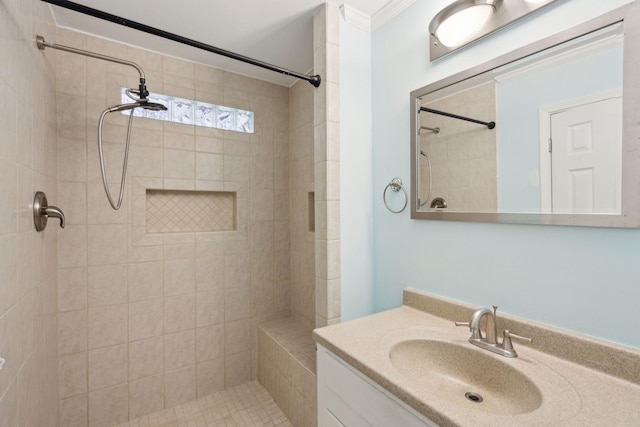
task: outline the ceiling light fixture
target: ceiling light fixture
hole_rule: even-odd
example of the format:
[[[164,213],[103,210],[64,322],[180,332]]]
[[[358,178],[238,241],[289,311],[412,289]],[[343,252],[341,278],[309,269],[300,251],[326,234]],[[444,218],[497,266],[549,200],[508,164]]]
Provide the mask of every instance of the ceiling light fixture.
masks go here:
[[[557,0],[456,0],[436,14],[429,24],[430,42],[430,59],[434,60],[447,54],[463,46],[502,28],[512,23],[538,9],[552,3]]]

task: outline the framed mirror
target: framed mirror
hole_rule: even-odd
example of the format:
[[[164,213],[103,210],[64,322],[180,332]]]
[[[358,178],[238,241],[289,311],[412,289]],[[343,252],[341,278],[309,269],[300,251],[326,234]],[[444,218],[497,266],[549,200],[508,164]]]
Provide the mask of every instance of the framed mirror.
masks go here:
[[[411,217],[416,219],[640,228],[640,72],[640,13],[637,1],[597,18],[437,82],[411,92]]]

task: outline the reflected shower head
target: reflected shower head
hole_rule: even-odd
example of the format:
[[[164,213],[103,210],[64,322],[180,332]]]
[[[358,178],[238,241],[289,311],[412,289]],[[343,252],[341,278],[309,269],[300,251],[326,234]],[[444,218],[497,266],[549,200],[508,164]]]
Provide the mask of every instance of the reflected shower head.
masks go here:
[[[418,129],[418,134],[422,134],[421,130],[427,130],[431,132],[432,133],[437,134],[440,132],[440,128],[439,127],[431,128],[433,127],[420,126],[419,131]]]
[[[150,102],[147,100],[141,100],[131,103],[121,104],[108,108],[107,111],[110,112],[124,111],[137,108],[142,108],[147,110],[158,111],[163,111],[167,110],[167,107],[159,103]]]

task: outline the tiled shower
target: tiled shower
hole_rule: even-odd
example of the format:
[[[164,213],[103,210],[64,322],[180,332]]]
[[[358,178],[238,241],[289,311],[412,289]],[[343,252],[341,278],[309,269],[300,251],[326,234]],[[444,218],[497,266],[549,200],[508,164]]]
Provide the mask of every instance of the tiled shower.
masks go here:
[[[1,203],[0,214],[0,356],[8,360],[0,373],[0,425],[32,425],[93,426],[112,425],[257,379],[258,369],[258,325],[288,316],[310,328],[339,320],[339,236],[338,140],[336,131],[337,75],[329,68],[338,39],[324,36],[337,30],[337,7],[322,7],[315,20],[315,64],[327,78],[319,90],[300,84],[288,88],[54,26],[48,7],[38,0],[1,0],[0,9],[3,66],[0,77],[0,121]],[[67,53],[36,50],[34,33],[61,44],[133,61],[144,68],[150,91],[245,110],[255,113],[254,134],[140,118],[134,119],[124,207],[116,212],[109,207],[100,179],[96,144],[97,118],[105,107],[120,103],[120,88],[137,86],[137,76],[125,67]],[[149,198],[175,193],[226,196],[232,221],[225,231],[169,231],[147,226]],[[108,177],[113,192],[119,185],[127,116],[112,113],[105,126],[104,137]],[[36,190],[45,190],[50,201],[66,213],[67,225],[61,230],[53,219],[44,233],[34,231],[30,207]]]

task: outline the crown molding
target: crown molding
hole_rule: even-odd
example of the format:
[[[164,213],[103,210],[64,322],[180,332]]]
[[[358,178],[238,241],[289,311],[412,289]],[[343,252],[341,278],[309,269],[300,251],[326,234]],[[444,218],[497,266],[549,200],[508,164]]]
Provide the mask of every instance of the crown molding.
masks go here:
[[[416,1],[414,0],[391,0],[390,2],[377,12],[371,17],[371,23],[372,31],[374,31],[381,27],[403,11]]]
[[[350,24],[367,32],[371,32],[371,17],[365,13],[345,3],[340,6],[341,12],[345,21]]]

